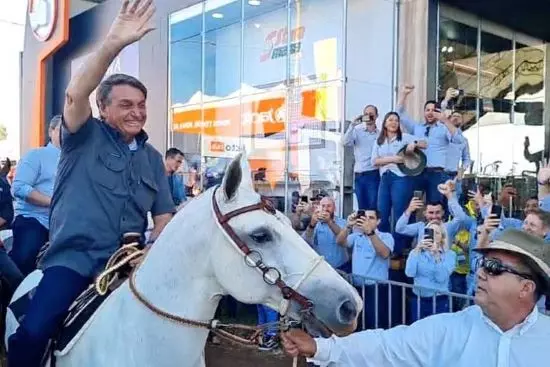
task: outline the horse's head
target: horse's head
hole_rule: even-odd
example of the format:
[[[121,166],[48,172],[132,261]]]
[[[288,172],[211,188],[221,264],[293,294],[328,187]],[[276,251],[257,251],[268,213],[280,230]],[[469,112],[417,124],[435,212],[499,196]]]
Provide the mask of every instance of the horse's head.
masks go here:
[[[358,314],[362,308],[362,302],[355,289],[342,278],[328,263],[319,257],[291,226],[289,220],[282,214],[265,205],[260,196],[255,192],[251,178],[251,172],[245,155],[241,154],[231,162],[226,171],[221,187],[214,192],[213,203],[214,218],[219,225],[221,234],[225,236],[226,241],[212,241],[210,258],[213,271],[220,285],[226,292],[242,302],[249,303],[265,304],[298,320],[302,319],[304,303],[311,301],[313,314],[317,320],[336,333],[351,332],[355,327]],[[309,323],[304,320],[312,332],[318,332],[317,323]],[[288,300],[283,299],[286,291]],[[289,292],[289,287],[295,290]]]

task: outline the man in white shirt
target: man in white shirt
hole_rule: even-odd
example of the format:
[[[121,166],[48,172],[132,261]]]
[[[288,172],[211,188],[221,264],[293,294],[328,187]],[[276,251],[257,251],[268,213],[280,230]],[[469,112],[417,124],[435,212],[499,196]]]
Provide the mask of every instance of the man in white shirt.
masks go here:
[[[550,290],[550,247],[541,239],[519,230],[511,229],[504,232],[500,238],[485,248],[478,249],[482,256],[478,263],[475,305],[460,312],[435,315],[421,320],[410,326],[400,326],[387,330],[372,330],[356,333],[342,338],[334,336],[328,339],[314,339],[300,330],[292,330],[282,336],[286,352],[292,356],[303,355],[319,366],[404,367],[410,366],[437,367],[456,367],[479,366],[511,367],[544,365],[550,358],[550,318],[538,312],[536,305],[538,299]]]

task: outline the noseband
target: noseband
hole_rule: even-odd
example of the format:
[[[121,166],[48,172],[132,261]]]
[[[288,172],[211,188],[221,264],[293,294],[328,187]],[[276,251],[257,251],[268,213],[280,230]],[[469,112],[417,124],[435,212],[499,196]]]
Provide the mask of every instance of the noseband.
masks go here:
[[[259,203],[243,207],[222,215],[216,199],[216,193],[219,187],[216,187],[212,196],[212,206],[218,223],[224,232],[243,255],[246,264],[255,268],[261,272],[264,282],[270,285],[274,285],[278,287],[282,293],[283,299],[278,311],[282,316],[286,315],[291,301],[295,301],[301,308],[300,313],[304,320],[316,325],[323,335],[328,338],[332,333],[330,329],[314,316],[313,311],[314,305],[312,301],[297,291],[298,287],[312,274],[315,269],[322,261],[323,257],[319,256],[313,262],[310,269],[304,273],[298,282],[292,287],[286,284],[282,279],[280,270],[266,265],[257,251],[251,250],[248,246],[235,232],[229,223],[230,220],[240,215],[259,210],[266,212],[276,217],[277,212],[272,202],[262,195]]]
[[[281,273],[277,268],[267,266],[263,261],[259,253],[249,248],[243,240],[238,236],[228,222],[237,216],[258,210],[264,211],[276,217],[277,213],[271,201],[262,196],[259,203],[240,208],[222,215],[216,200],[216,193],[219,187],[216,187],[212,195],[212,206],[218,224],[224,233],[242,254],[247,265],[255,268],[261,272],[264,282],[278,287],[282,293],[283,301],[278,311],[282,316],[286,315],[291,301],[295,301],[301,307],[300,314],[304,320],[316,326],[324,337],[328,337],[333,333],[330,329],[314,316],[313,310],[314,305],[308,298],[296,291],[299,287],[313,272],[322,261],[323,257],[317,257],[307,272],[303,273],[299,281],[292,287],[288,286],[282,279]],[[261,329],[257,327],[235,324],[222,324],[216,319],[207,322],[192,320],[169,313],[155,306],[137,289],[135,280],[137,267],[135,268],[129,279],[129,288],[136,298],[149,309],[156,314],[169,320],[189,326],[209,329],[217,335],[231,341],[247,346],[257,345]],[[248,340],[226,330],[236,330],[254,332]]]

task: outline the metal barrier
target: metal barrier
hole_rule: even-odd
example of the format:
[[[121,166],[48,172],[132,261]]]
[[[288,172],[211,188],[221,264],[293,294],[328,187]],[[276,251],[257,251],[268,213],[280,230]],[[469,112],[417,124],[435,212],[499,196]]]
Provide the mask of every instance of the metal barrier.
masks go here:
[[[353,286],[353,279],[361,281],[362,286],[356,287],[364,302],[364,309],[362,313],[360,329],[375,328],[386,328],[398,325],[406,325],[433,314],[459,311],[473,304],[474,298],[468,295],[451,292],[443,292],[439,290],[391,280],[381,280],[349,274],[344,276]],[[428,297],[418,297],[413,293],[413,289],[433,293]],[[431,310],[426,311],[426,300],[431,304]],[[384,319],[387,304],[387,324]],[[372,308],[374,308],[374,321],[372,317]],[[374,283],[365,285],[365,281]],[[381,303],[384,307],[381,310]],[[396,313],[401,316],[396,317]]]

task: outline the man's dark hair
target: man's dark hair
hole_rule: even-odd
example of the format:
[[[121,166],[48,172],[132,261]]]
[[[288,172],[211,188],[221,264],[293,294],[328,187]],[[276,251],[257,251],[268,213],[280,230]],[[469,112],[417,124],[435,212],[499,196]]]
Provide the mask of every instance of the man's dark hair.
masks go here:
[[[184,155],[182,151],[174,147],[172,147],[167,150],[165,154],[165,159],[170,158],[174,158],[179,155]]]
[[[136,78],[126,74],[112,74],[107,78],[103,81],[102,81],[98,87],[96,95],[96,101],[97,105],[101,110],[101,106],[109,105],[111,101],[110,97],[113,87],[120,85],[126,85],[130,86],[139,90],[143,93],[145,98],[147,98],[147,89],[143,83],[142,83]]]
[[[440,207],[444,208],[444,204],[442,202],[438,201],[431,201],[427,202],[426,208],[428,206],[442,206]]]
[[[374,212],[376,216],[376,219],[380,219],[380,214],[378,210],[379,209],[373,208],[368,208],[364,210],[366,211],[364,212]]]
[[[424,110],[428,104],[434,104],[435,107],[438,107],[438,102],[434,100],[430,100],[426,101],[424,105]]]

